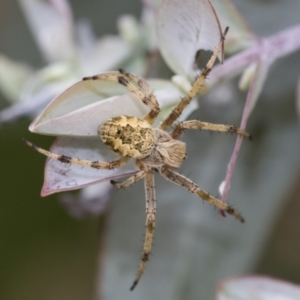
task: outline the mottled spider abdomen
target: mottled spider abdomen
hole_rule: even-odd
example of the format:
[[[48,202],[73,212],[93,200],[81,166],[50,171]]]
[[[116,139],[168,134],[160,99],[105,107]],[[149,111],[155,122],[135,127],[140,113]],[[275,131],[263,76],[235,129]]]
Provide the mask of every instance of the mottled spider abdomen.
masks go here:
[[[155,136],[154,131],[150,124],[146,121],[133,116],[119,116],[110,119],[98,128],[98,132],[103,142],[113,151],[117,153],[122,157],[143,158],[150,154],[155,144]]]

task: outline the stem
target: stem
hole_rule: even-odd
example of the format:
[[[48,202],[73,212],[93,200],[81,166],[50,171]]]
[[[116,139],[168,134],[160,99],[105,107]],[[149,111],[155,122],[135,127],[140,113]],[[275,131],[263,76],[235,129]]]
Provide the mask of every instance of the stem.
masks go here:
[[[224,189],[222,195],[222,201],[225,202],[227,201],[231,180],[236,162],[242,143],[243,139],[243,136],[239,135],[238,135],[234,149],[230,160],[227,169],[227,173],[226,173]],[[253,97],[258,76],[259,70],[261,63],[258,63],[253,77],[251,83],[247,96],[245,104],[240,127],[243,130],[245,130],[250,110],[251,104]]]
[[[266,63],[271,64],[279,58],[290,54],[300,49],[300,23],[294,26],[284,30],[269,37],[265,38],[258,39],[251,48],[245,50],[227,59],[223,65],[218,65],[211,71],[209,83],[212,86],[225,77],[227,78],[232,77],[243,71],[246,67],[255,62],[259,59],[262,63]]]
[[[263,66],[270,65],[279,58],[286,56],[300,49],[300,23],[294,26],[266,38],[258,39],[256,43],[249,49],[243,51],[226,60],[226,62],[222,65],[217,66],[212,70],[210,79],[210,85],[213,85],[225,77],[232,77],[241,72],[253,63],[258,63],[248,92],[241,123],[240,129],[245,130],[253,99],[253,97],[258,97],[258,94],[254,92],[257,88],[260,68]],[[243,136],[238,136],[236,142],[231,158],[228,165],[222,197],[223,202],[227,201],[231,180],[236,162],[241,146],[243,140]],[[224,211],[219,213],[224,216]]]

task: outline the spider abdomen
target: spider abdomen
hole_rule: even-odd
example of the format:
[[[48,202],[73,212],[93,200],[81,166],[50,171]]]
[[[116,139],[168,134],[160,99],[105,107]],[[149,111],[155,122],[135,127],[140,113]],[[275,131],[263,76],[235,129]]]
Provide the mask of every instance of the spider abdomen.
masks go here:
[[[119,116],[110,119],[98,128],[98,132],[103,142],[113,151],[117,153],[122,157],[143,158],[150,154],[155,144],[155,136],[154,131],[150,124],[146,121],[142,119],[132,116]]]

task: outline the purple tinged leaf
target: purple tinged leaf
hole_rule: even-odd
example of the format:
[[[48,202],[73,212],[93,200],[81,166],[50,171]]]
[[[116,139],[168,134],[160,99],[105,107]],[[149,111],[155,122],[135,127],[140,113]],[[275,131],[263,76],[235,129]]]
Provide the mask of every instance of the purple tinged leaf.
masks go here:
[[[79,166],[67,164],[51,159],[47,159],[45,167],[44,182],[41,193],[41,196],[46,196],[58,192],[78,189],[93,184],[99,183],[135,173],[135,167],[133,163],[128,163],[121,167],[114,170],[99,170],[91,168],[83,168]],[[50,150],[55,153],[72,157],[94,161],[106,161],[118,159],[118,156],[111,151],[101,142],[100,138],[81,138],[61,137],[55,141]]]
[[[127,90],[122,86],[112,82],[102,81],[91,81],[81,81],[75,84],[68,89],[51,102],[46,108],[29,127],[30,131],[43,134],[56,135],[83,136],[97,136],[97,129],[99,125],[111,117],[122,114],[130,114],[135,113],[140,116],[146,114],[147,110],[140,100],[131,94],[125,93]],[[124,94],[118,97],[112,95]]]
[[[79,137],[81,136],[86,137],[88,136],[93,137],[98,136],[98,126],[110,118],[122,115],[134,115],[139,117],[143,117],[147,113],[147,109],[141,105],[140,101],[134,94],[127,94],[117,97],[111,97],[99,102],[93,103],[81,108],[75,109],[71,112],[60,116],[56,116],[43,119],[41,123],[34,124],[29,127],[30,131],[37,133],[61,136],[74,136]],[[112,109],[113,106],[116,109]]]
[[[141,100],[117,83],[97,80],[91,81],[81,81],[72,86],[51,102],[29,127],[30,131],[37,133],[50,135],[63,136],[98,136],[97,130],[98,126],[110,118],[120,115],[131,115],[139,117],[143,117],[150,109],[143,104]],[[167,106],[174,105],[182,97],[183,93],[173,84],[169,81],[165,80],[149,80],[150,85],[154,90],[162,109]],[[191,107],[195,110],[195,105]]]
[[[225,280],[220,283],[218,287],[216,300],[251,300],[255,299],[264,300],[296,300],[300,299],[300,286],[287,282],[267,277],[253,275]]]
[[[222,33],[218,18],[210,1],[206,0],[201,1],[197,0],[184,1],[178,0],[164,0],[159,10],[157,25],[158,44],[162,55],[168,65],[175,73],[192,78],[195,74],[193,66],[197,52],[201,49],[208,50],[214,50],[220,39]],[[222,59],[222,53],[218,58]]]

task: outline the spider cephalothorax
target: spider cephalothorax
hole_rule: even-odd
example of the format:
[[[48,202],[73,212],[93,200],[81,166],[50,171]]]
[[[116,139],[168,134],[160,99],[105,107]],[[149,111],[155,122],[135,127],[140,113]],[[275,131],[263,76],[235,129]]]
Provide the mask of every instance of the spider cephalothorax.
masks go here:
[[[185,108],[195,96],[203,84],[223,46],[224,38],[228,30],[227,27],[219,43],[207,64],[200,75],[192,86],[191,90],[179,102],[166,119],[162,121],[158,127],[152,127],[160,111],[158,102],[145,81],[139,77],[121,70],[117,72],[106,73],[84,78],[82,80],[102,80],[113,81],[123,85],[131,92],[135,94],[146,105],[151,109],[143,119],[132,116],[120,116],[112,118],[99,126],[98,131],[100,137],[107,147],[119,155],[120,159],[108,162],[91,161],[74,158],[64,155],[59,155],[40,148],[24,139],[25,143],[37,151],[49,157],[65,163],[73,164],[100,169],[111,169],[116,168],[126,163],[131,159],[136,159],[137,173],[121,183],[112,181],[117,188],[125,188],[139,180],[144,179],[146,195],[146,232],[141,262],[131,290],[135,287],[142,275],[150,253],[155,226],[156,202],[154,184],[154,171],[158,171],[163,177],[222,210],[234,216],[243,223],[243,217],[232,207],[199,188],[197,184],[175,171],[182,163],[186,156],[186,144],[178,140],[186,129],[198,129],[236,133],[246,137],[251,137],[248,133],[234,126],[202,122],[197,120],[181,121],[172,130],[168,131],[173,123],[177,120]]]

